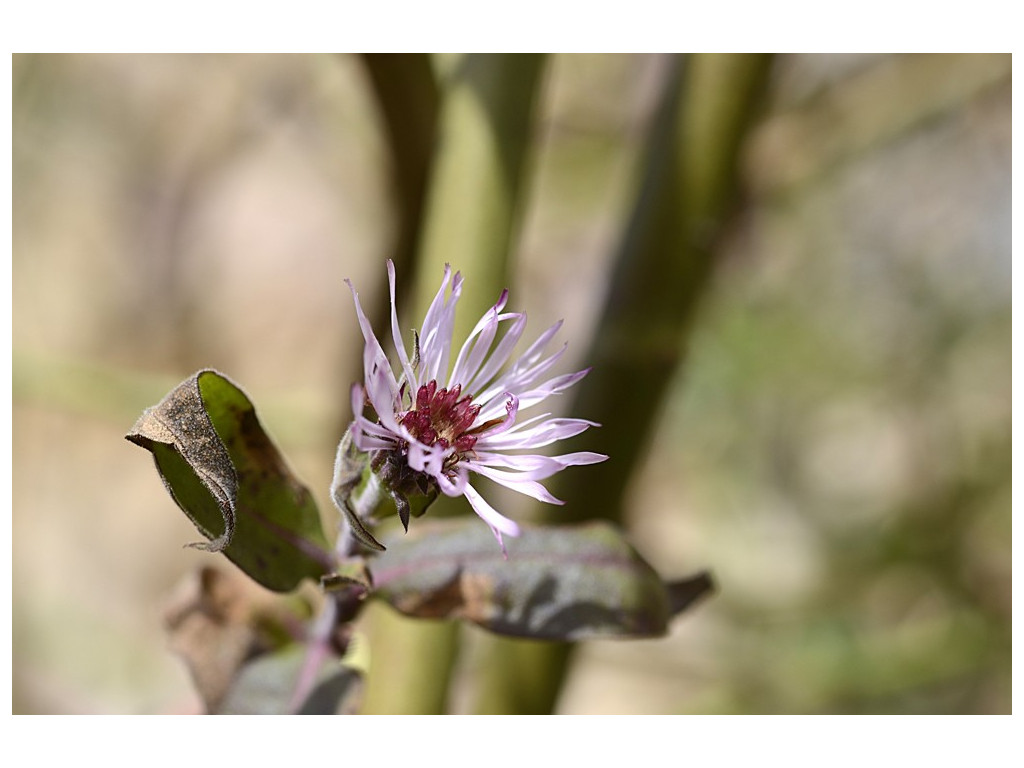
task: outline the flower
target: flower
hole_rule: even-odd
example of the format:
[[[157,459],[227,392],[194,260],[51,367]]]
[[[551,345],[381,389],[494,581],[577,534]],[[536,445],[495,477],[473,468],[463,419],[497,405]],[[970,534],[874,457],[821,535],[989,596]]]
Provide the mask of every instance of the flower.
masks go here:
[[[504,551],[503,535],[518,536],[519,526],[493,508],[469,481],[471,472],[544,502],[562,504],[538,482],[569,466],[593,464],[609,458],[589,451],[550,456],[530,452],[599,425],[583,419],[553,418],[548,412],[520,421],[519,413],[578,383],[590,369],[538,381],[558,360],[567,347],[545,356],[545,348],[560,328],[561,321],[549,328],[511,365],[506,366],[526,326],[526,313],[503,312],[509,295],[507,289],[477,323],[451,365],[455,311],[463,286],[463,276],[446,265],[441,285],[414,337],[411,355],[399,329],[395,304],[395,268],[388,260],[392,332],[399,365],[394,371],[371,328],[352,283],[348,280],[364,340],[364,383],[352,386],[353,424],[349,430],[355,447],[371,455],[371,467],[388,469],[384,482],[400,494],[403,488],[438,489],[447,496],[464,496],[493,531]],[[363,415],[368,401],[376,418]],[[408,505],[401,516],[408,526]]]

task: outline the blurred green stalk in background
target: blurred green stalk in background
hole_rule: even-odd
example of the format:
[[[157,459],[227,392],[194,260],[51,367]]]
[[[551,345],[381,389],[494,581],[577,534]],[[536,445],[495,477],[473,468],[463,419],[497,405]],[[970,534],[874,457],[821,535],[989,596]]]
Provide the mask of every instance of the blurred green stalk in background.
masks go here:
[[[554,494],[567,502],[557,513],[559,523],[597,518],[621,521],[623,493],[651,437],[666,389],[684,356],[687,334],[719,249],[719,241],[739,203],[738,156],[767,89],[771,58],[766,55],[697,54],[674,59],[648,142],[641,187],[616,258],[610,292],[585,362],[594,368],[580,386],[572,413],[603,424],[601,439],[611,457],[598,472],[562,473],[556,479]],[[479,713],[550,713],[556,705],[573,648],[572,644],[489,638],[475,709]]]
[[[407,329],[420,321],[434,296],[446,262],[465,274],[468,286],[460,302],[454,337],[457,345],[468,335],[477,319],[492,305],[508,282],[508,259],[515,240],[524,163],[531,136],[533,111],[545,57],[532,54],[505,54],[497,55],[467,55],[460,58],[442,92],[437,141],[416,266],[414,312],[401,320]],[[363,711],[368,714],[429,714],[446,712],[449,680],[457,651],[457,626],[453,623],[404,619],[385,608],[374,606],[368,621],[372,656]],[[440,498],[430,510],[432,516],[467,512],[465,501]]]

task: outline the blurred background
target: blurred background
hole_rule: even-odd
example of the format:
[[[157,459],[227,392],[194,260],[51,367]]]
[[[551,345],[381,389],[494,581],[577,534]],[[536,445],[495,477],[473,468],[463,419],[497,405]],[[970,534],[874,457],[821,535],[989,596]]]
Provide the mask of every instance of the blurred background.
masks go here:
[[[663,640],[590,642],[577,650],[555,711],[567,713],[1009,713],[1011,705],[1011,60],[1009,55],[788,55],[771,57],[756,116],[737,147],[735,198],[685,336],[630,476],[621,517],[637,549],[667,577],[711,569],[719,591],[676,621]],[[387,129],[364,58],[347,55],[18,55],[13,59],[13,709],[21,713],[190,712],[200,708],[184,666],[167,648],[161,612],[176,582],[213,556],[183,548],[197,533],[163,490],[149,456],[122,439],[141,411],[198,368],[217,367],[244,387],[296,473],[312,488],[329,526],[336,520],[326,492],[362,349],[345,277],[379,305],[385,261],[401,238]],[[660,54],[547,56],[541,72],[510,259],[511,309],[529,312],[531,337],[562,317],[569,348],[559,373],[587,365],[639,190],[661,94],[678,60]],[[460,67],[459,56],[437,56],[429,62],[441,92]],[[616,437],[593,429],[585,448],[616,455]],[[455,675],[470,682],[477,667],[467,653]],[[470,709],[456,682],[451,709]]]

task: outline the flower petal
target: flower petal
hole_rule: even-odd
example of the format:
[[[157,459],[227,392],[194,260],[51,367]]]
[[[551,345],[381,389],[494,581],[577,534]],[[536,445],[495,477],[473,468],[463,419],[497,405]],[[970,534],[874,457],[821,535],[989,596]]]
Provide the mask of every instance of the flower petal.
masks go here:
[[[467,484],[464,489],[464,494],[476,513],[495,530],[506,535],[515,536],[520,535],[520,528],[516,523],[500,514],[484,500],[472,485]]]
[[[351,290],[357,314],[357,318],[367,349],[371,348],[376,352],[385,357],[383,350],[373,331],[368,319],[365,314],[361,305],[358,294],[350,280],[344,280]]]
[[[481,433],[478,439],[478,443],[486,436],[494,436],[508,431],[514,426],[519,407],[519,402],[518,397],[507,392],[503,394],[508,398],[505,402],[505,407],[506,415],[500,423]],[[491,419],[481,419],[478,413],[477,422],[485,423]]]
[[[517,470],[529,479],[540,480],[552,476],[566,467],[598,463],[608,459],[607,455],[589,452],[580,452],[551,457],[542,455],[533,454],[515,455],[499,453],[478,452],[472,462],[479,465]]]
[[[453,332],[456,306],[461,295],[463,279],[460,273],[456,273],[451,280],[451,295],[445,296],[450,277],[450,267],[446,265],[444,280],[425,317],[421,329],[421,382],[442,378],[447,371]]]
[[[389,363],[382,353],[373,349],[368,344],[364,356],[366,396],[377,414],[380,421],[383,425],[396,434],[400,434],[401,430],[395,417],[395,405],[398,393],[398,387]]]
[[[436,478],[441,476],[445,459],[452,453],[452,449],[445,449],[438,446],[425,446],[410,435],[408,439],[408,445],[407,462],[413,470],[426,473]]]
[[[523,449],[537,448],[581,433],[591,426],[600,426],[596,422],[580,419],[555,418],[545,421],[530,429],[522,430],[515,428],[503,434],[492,437],[486,435],[477,442],[477,446],[482,450]]]
[[[452,497],[463,496],[468,482],[468,469],[462,462],[454,468],[454,478],[449,477],[448,475],[442,472],[435,476],[435,478],[441,491],[446,495]]]
[[[501,318],[514,318],[515,320],[484,365],[470,381],[466,382],[464,389],[472,392],[486,386],[508,360],[515,346],[521,337],[525,329],[527,317],[525,313],[509,313]]]
[[[398,322],[396,304],[396,280],[394,262],[389,258],[387,264],[391,310],[391,322],[393,339],[404,374],[404,381],[408,383],[409,387],[414,388],[418,385],[407,353]]]
[[[541,357],[544,348],[554,336],[562,326],[564,321],[559,320],[540,335],[536,341],[523,353],[512,368],[513,371],[524,369],[534,364]]]
[[[585,377],[592,370],[588,368],[577,372],[552,378],[533,389],[520,394],[520,408],[526,409],[543,401],[551,396],[559,394],[572,386]]]
[[[539,483],[524,476],[525,473],[518,473],[490,468],[470,461],[464,462],[468,469],[486,477],[501,485],[523,494],[544,502],[561,505],[565,503],[555,497]]]
[[[447,385],[449,389],[459,383],[468,382],[478,369],[491,345],[496,334],[498,326],[499,318],[495,305],[484,316],[469,335],[461,348]],[[507,295],[507,290],[503,295]]]
[[[528,367],[520,365],[521,360],[514,365],[510,370],[496,379],[480,396],[480,400],[488,400],[498,392],[506,390],[515,391],[521,391],[526,387],[531,385],[537,378],[554,365],[567,349],[567,345],[563,345],[560,349],[545,359],[533,363]]]
[[[358,427],[353,433],[353,442],[360,451],[367,452],[379,450],[393,450],[395,447],[395,443],[369,434]]]
[[[507,359],[522,330],[521,326],[509,345],[504,337],[495,353],[488,356],[500,323],[508,320],[526,318],[519,313],[498,314],[507,300],[507,289],[498,301],[481,319],[467,338],[460,351],[448,382],[448,388],[461,383],[463,391],[470,392],[477,382],[481,366],[487,358],[486,370],[496,371]],[[489,373],[486,379],[479,383],[484,383],[492,377],[494,373]]]

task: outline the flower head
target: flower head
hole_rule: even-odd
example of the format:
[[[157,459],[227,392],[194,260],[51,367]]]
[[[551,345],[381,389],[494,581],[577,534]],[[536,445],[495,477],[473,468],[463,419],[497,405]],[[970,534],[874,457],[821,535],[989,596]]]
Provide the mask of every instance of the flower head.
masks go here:
[[[441,285],[408,349],[400,331],[395,306],[395,269],[388,260],[392,334],[399,364],[393,369],[369,323],[350,281],[357,314],[365,342],[363,383],[352,387],[353,424],[349,433],[356,448],[371,455],[371,466],[384,470],[392,491],[412,487],[439,491],[449,496],[464,496],[502,543],[502,535],[518,536],[520,527],[494,509],[472,486],[470,472],[485,477],[511,489],[549,503],[562,504],[538,482],[569,466],[605,461],[606,455],[584,452],[548,457],[532,452],[598,425],[584,419],[554,418],[547,412],[519,421],[519,413],[574,385],[590,370],[541,379],[563,354],[566,346],[547,356],[544,350],[562,324],[555,323],[509,366],[513,350],[525,330],[526,314],[503,311],[508,297],[507,289],[477,323],[451,364],[455,312],[464,281],[446,265]],[[373,416],[365,415],[366,404],[372,407]]]

